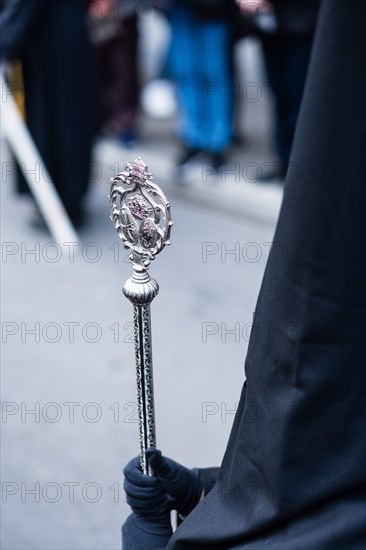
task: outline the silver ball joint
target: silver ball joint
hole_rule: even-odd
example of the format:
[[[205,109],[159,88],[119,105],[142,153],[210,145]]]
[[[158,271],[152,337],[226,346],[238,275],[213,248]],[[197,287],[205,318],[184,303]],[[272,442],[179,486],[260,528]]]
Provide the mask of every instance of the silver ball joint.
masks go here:
[[[133,305],[148,305],[155,297],[159,291],[159,286],[156,280],[151,277],[147,271],[134,270],[133,276],[126,281],[123,287],[123,293],[130,301]]]

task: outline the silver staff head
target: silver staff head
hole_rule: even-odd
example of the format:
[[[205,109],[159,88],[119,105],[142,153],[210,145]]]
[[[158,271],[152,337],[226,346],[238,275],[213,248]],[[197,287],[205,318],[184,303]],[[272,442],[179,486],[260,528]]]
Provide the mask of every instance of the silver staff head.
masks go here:
[[[153,174],[148,172],[147,167],[143,160],[139,157],[131,163],[126,163],[124,170],[111,180],[110,202],[111,208],[111,219],[125,247],[131,250],[130,258],[135,270],[139,271],[148,269],[150,262],[165,246],[170,244],[170,234],[172,224],[170,210],[170,204],[161,189],[152,182]]]

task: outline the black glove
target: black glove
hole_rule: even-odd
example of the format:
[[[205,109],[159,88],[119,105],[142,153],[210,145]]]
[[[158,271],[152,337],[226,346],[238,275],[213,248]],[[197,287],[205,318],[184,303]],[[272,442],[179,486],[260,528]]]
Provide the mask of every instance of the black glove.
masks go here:
[[[139,456],[129,462],[124,469],[125,480],[124,485],[127,503],[131,506],[133,513],[127,519],[122,527],[123,550],[139,550],[165,548],[172,534],[170,518],[170,511],[174,506],[174,502],[172,498],[164,492],[164,490],[157,478],[143,474],[140,468]]]
[[[156,550],[165,548],[172,534],[172,529],[170,521],[170,514],[169,512],[164,516],[162,516],[153,520],[149,518],[139,516],[133,513],[126,520],[122,527],[122,550]]]
[[[123,471],[125,477],[124,484],[124,488],[126,495],[126,501],[131,507],[134,513],[142,518],[147,518],[153,521],[170,514],[170,510],[174,509],[174,499],[165,492],[160,482],[157,478],[142,473],[140,466],[140,462],[139,457],[135,457],[126,465]]]
[[[198,503],[201,496],[203,487],[201,482],[199,470],[197,468],[193,469],[189,469],[169,458],[162,456],[161,451],[154,448],[149,448],[146,452],[146,456],[151,467],[152,467],[156,480],[158,480],[167,496],[174,499],[173,508],[177,510],[182,516],[187,516]]]
[[[181,515],[187,516],[199,501],[203,489],[198,469],[189,469],[170,459],[163,456],[160,451],[154,448],[149,448],[146,452],[147,459],[154,472],[154,477],[143,474],[140,468],[138,456],[131,460],[124,469],[125,480],[124,487],[128,503],[136,514],[142,517],[157,518],[169,510],[176,509]]]

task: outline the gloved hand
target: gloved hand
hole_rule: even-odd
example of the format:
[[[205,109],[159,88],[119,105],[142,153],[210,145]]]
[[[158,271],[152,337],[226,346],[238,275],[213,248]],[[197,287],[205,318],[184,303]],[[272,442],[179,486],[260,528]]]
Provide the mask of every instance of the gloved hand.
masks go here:
[[[174,509],[174,499],[165,492],[160,482],[157,478],[142,473],[140,466],[140,462],[139,457],[135,457],[126,465],[123,471],[125,477],[124,484],[124,488],[126,495],[126,501],[131,507],[133,512],[138,516],[142,518],[147,518],[153,521],[170,514],[170,510]]]
[[[174,503],[173,508],[177,510],[182,516],[187,516],[198,503],[200,499],[203,489],[198,468],[189,469],[169,458],[163,456],[160,450],[150,447],[146,452],[146,456],[151,467],[152,467],[155,477],[160,483],[167,495],[174,499]]]
[[[172,534],[170,518],[170,511],[174,506],[173,498],[166,494],[157,478],[146,475],[141,472],[139,457],[136,457],[128,463],[124,469],[125,478],[124,485],[127,503],[131,506],[133,512],[127,519],[122,527],[123,550],[138,550],[164,548]]]
[[[175,509],[182,515],[187,516],[199,501],[202,491],[202,486],[198,469],[189,469],[170,459],[163,456],[160,451],[154,448],[149,448],[146,452],[147,459],[154,472],[154,477],[143,474],[140,469],[138,456],[131,460],[124,469],[125,480],[124,487],[128,503],[136,514],[142,517],[157,518],[168,510]]]
[[[164,516],[162,516],[153,520],[149,518],[139,516],[133,513],[126,520],[122,527],[122,550],[158,550],[165,548],[172,534],[172,529],[170,521],[170,514],[169,512]]]

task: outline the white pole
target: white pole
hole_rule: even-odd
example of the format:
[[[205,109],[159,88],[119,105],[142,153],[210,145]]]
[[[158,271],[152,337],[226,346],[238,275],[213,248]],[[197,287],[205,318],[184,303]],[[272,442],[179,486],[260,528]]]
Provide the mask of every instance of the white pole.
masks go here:
[[[21,117],[3,74],[3,67],[0,72],[1,131],[18,162],[25,177],[35,201],[54,239],[64,249],[68,248],[64,243],[78,242],[78,237],[56,190],[48,172],[28,130]],[[43,167],[39,171],[39,182],[25,168],[30,166],[36,166]]]

